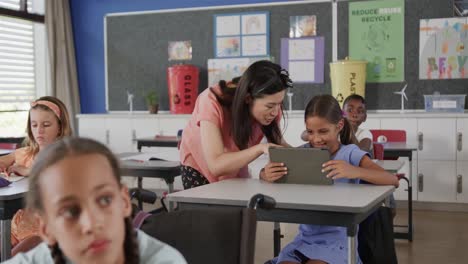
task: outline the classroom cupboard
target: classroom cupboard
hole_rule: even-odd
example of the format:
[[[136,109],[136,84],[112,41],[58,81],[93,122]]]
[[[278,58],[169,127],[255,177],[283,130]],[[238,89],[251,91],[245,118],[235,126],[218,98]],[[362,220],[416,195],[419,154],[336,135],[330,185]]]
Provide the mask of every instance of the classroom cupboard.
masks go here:
[[[411,177],[414,200],[432,202],[451,202],[468,203],[468,117],[464,114],[436,114],[416,112],[403,114],[395,113],[369,113],[367,121],[362,126],[368,129],[401,129],[407,131],[407,142],[414,146],[418,146],[418,150],[413,152],[412,173]],[[151,137],[156,134],[169,135],[176,135],[177,131],[184,128],[191,115],[181,115],[159,114],[155,115],[143,114],[112,114],[92,115],[78,115],[79,125],[79,135],[94,138],[106,144],[116,153],[136,151],[135,138]],[[299,137],[305,128],[302,111],[286,114],[286,125],[284,131],[284,136],[287,142],[294,146],[305,144]],[[406,184],[402,182],[402,188],[397,189],[395,195],[398,200],[404,200],[408,197],[405,191]],[[405,165],[400,172],[409,175],[409,164],[404,157]],[[158,148],[150,148],[143,150],[149,152],[157,152]]]

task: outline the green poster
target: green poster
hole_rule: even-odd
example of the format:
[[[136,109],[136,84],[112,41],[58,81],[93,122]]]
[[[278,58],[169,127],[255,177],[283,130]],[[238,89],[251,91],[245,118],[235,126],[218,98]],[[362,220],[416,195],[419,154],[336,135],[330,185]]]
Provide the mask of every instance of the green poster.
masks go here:
[[[354,2],[349,4],[349,56],[351,59],[364,60],[368,61],[367,68],[367,82],[399,82],[404,81],[404,0],[397,0],[385,1],[372,1]]]

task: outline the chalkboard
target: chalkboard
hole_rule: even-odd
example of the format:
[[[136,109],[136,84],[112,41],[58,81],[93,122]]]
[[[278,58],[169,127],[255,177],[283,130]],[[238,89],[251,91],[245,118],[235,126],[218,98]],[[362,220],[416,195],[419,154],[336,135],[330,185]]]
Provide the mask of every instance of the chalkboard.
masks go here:
[[[293,109],[303,109],[311,97],[318,94],[331,93],[328,63],[332,61],[332,5],[329,1],[322,3],[308,3],[226,8],[198,9],[180,11],[126,14],[110,14],[105,17],[107,107],[109,111],[128,111],[127,90],[134,94],[134,110],[146,110],[144,95],[149,90],[157,90],[160,98],[160,110],[169,110],[166,73],[167,68],[176,63],[168,61],[168,41],[192,41],[192,60],[178,62],[192,64],[200,69],[199,93],[209,86],[207,70],[207,60],[213,57],[213,15],[258,11],[268,11],[270,16],[270,54],[279,64],[280,52],[280,39],[289,36],[289,17],[301,15],[317,15],[317,35],[325,38],[325,59],[324,84],[296,84],[294,88]],[[419,18],[436,18],[453,16],[453,0],[405,0],[405,79],[408,84],[407,93],[409,100],[406,108],[415,109],[424,108],[423,94],[430,94],[437,90],[443,94],[465,94],[468,90],[468,80],[418,80],[419,50]],[[366,85],[366,97],[369,109],[398,109],[400,105],[400,96],[392,94],[403,86],[401,83],[371,83]],[[348,55],[348,2],[339,1],[338,6],[338,56],[340,60]]]

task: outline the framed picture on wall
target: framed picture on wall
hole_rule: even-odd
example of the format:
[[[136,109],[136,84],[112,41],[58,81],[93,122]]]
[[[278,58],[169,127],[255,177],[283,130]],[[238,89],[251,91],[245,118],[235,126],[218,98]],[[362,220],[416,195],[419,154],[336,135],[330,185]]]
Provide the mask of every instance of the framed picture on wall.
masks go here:
[[[246,12],[244,13],[224,14],[214,15],[214,55],[217,58],[253,57],[262,57],[269,56],[269,12]]]

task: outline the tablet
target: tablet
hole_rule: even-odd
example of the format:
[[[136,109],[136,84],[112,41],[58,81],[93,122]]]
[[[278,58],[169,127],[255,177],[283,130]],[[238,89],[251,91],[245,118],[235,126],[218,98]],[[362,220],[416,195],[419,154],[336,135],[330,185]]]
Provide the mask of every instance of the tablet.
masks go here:
[[[269,148],[270,162],[283,162],[288,169],[288,174],[277,180],[278,183],[301,184],[328,185],[333,184],[333,180],[326,177],[327,173],[322,171],[322,164],[330,160],[330,155],[328,151],[329,150],[313,148]]]

